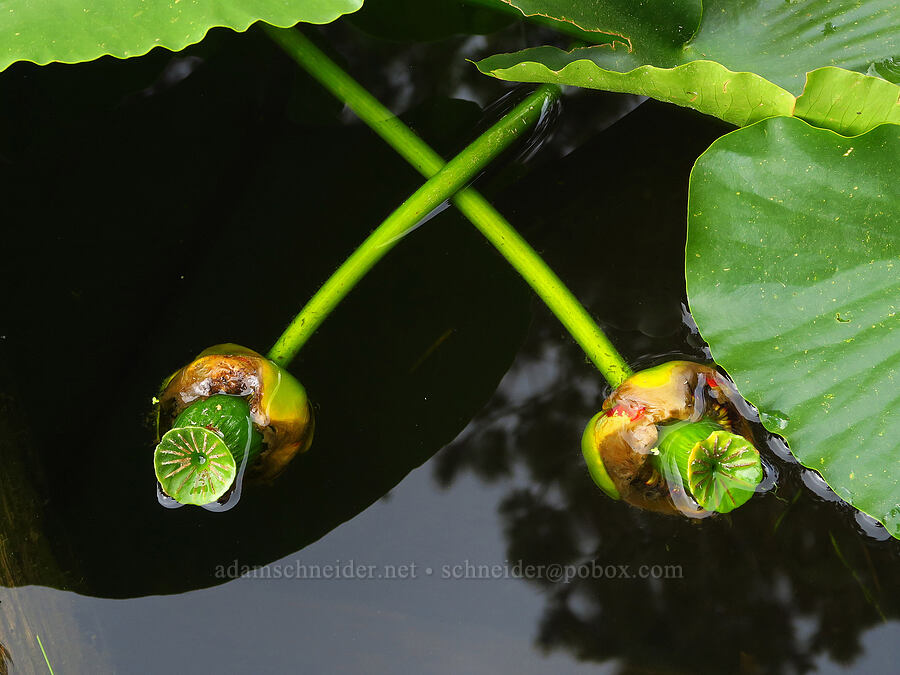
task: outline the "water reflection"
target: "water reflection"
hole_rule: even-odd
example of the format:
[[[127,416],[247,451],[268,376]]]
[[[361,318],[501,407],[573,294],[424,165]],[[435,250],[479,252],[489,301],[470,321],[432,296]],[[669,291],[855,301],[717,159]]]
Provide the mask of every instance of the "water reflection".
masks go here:
[[[535,641],[545,650],[565,649],[580,659],[596,661],[623,659],[622,672],[808,672],[825,653],[836,662],[850,663],[862,653],[860,635],[869,628],[900,615],[900,568],[895,541],[882,546],[858,534],[852,511],[841,503],[826,503],[803,486],[806,474],[769,451],[767,459],[778,466],[781,478],[774,493],[760,496],[729,516],[719,516],[701,523],[644,513],[606,497],[592,484],[577,448],[581,427],[598,407],[603,393],[577,349],[559,348],[550,316],[544,318],[490,405],[464,435],[436,458],[435,479],[446,487],[468,472],[488,482],[509,484],[508,494],[499,507],[509,559],[537,565],[616,566],[616,574],[573,579],[563,586],[541,577],[527,582],[541,587],[547,598]],[[683,578],[638,579],[641,565],[679,566]],[[703,635],[701,652],[697,648],[698,633]],[[629,577],[618,571],[627,565]]]
[[[548,597],[535,641],[545,650],[567,649],[580,659],[603,661],[620,658],[635,668],[724,672],[745,668],[776,672],[807,672],[822,653],[841,663],[851,661],[861,653],[860,633],[898,614],[900,579],[896,542],[881,546],[857,534],[849,508],[823,502],[801,485],[798,471],[770,454],[770,461],[780,464],[782,478],[774,494],[760,496],[728,517],[720,516],[702,523],[643,513],[605,497],[591,482],[577,449],[579,428],[598,406],[590,381],[595,378],[575,351],[552,348],[546,330],[534,338],[479,421],[437,458],[435,477],[445,487],[468,471],[489,482],[508,482],[509,490],[499,509],[504,525],[508,558],[534,564],[626,566],[635,577],[641,565],[678,565],[683,572],[683,579],[597,578],[574,579],[562,586],[541,578],[527,582],[541,586]],[[703,632],[703,664],[697,665],[697,631]]]
[[[886,534],[833,495],[820,496],[808,486],[821,480],[795,463],[780,438],[772,437],[761,451],[778,476],[774,489],[730,514],[698,522],[646,513],[607,498],[591,481],[578,448],[581,432],[608,392],[604,383],[547,312],[539,311],[531,334],[490,404],[456,441],[435,458],[433,476],[445,488],[469,474],[507,489],[500,506],[508,559],[534,564],[627,567],[629,575],[589,575],[560,584],[542,577],[526,580],[545,595],[544,609],[535,631],[535,644],[547,651],[565,650],[581,660],[618,663],[619,672],[809,672],[827,659],[850,666],[863,656],[866,632],[900,617],[900,564],[897,541],[875,541]],[[526,178],[508,198],[517,224],[601,321],[629,360],[642,368],[680,356],[702,361],[709,355],[692,322],[683,318],[684,185],[670,176],[687,174],[692,162],[719,129],[695,118],[660,115],[661,105],[646,104],[603,136],[545,172]],[[684,576],[671,578],[639,578],[640,566],[675,566]],[[541,203],[541,188],[553,180],[554,204]],[[615,167],[602,166],[597,157],[620,157]],[[626,255],[607,255],[612,245],[625,247]]]
[[[237,277],[221,280],[231,300],[203,325],[187,320],[176,335],[158,317],[189,318],[218,262],[197,262],[196,242],[230,218],[239,194],[248,205],[236,222],[253,231],[297,220],[282,196],[296,193],[296,159],[302,151],[319,159],[300,200],[305,223],[334,223],[304,266],[296,258],[306,242],[292,227],[264,267],[246,269],[247,278],[268,278],[267,311],[235,338],[263,345],[284,326],[284,310],[310,294],[374,219],[408,193],[408,184],[386,188],[386,177],[408,169],[364,129],[340,147],[316,129],[296,139],[270,120],[281,99],[255,95],[260,63],[238,83],[236,66],[260,51],[250,42],[216,70],[202,68],[167,91],[172,114],[150,108],[114,119],[49,104],[70,99],[51,87],[18,113],[15,140],[4,153],[15,159],[13,219],[41,225],[16,232],[9,249],[41,252],[40,264],[10,260],[18,279],[41,278],[15,297],[6,363],[24,370],[4,379],[4,390],[19,382],[29,409],[9,416],[34,434],[36,451],[25,434],[2,434],[23,457],[53,457],[50,487],[39,492],[50,521],[46,538],[71,569],[92,572],[57,581],[35,563],[33,577],[42,583],[125,596],[207,585],[215,563],[231,560],[238,545],[266,563],[322,536],[323,558],[372,557],[382,546],[389,564],[439,550],[441,562],[467,556],[495,560],[493,522],[475,534],[460,512],[465,492],[451,505],[425,507],[428,489],[379,521],[377,507],[339,528],[375,500],[455,433],[500,377],[527,321],[517,280],[500,276],[483,244],[427,227],[416,233],[416,245],[445,255],[427,260],[409,247],[335,318],[309,351],[304,370],[332,420],[293,485],[286,480],[214,522],[203,514],[167,513],[132,496],[148,466],[121,448],[144,448],[139,417],[161,374],[189,350],[240,326],[258,291]],[[599,576],[559,584],[542,577],[528,582],[546,599],[535,637],[541,649],[614,664],[623,671],[805,671],[829,657],[848,662],[897,632],[897,543],[875,546],[857,534],[855,521],[840,506],[813,499],[779,445],[769,446],[783,477],[776,493],[757,498],[732,516],[697,524],[645,514],[606,499],[590,481],[577,448],[582,428],[604,398],[604,385],[552,319],[541,313],[529,340],[487,410],[432,465],[441,484],[460,486],[473,475],[507,492],[499,507],[508,559],[538,564],[677,565],[683,574],[666,580]],[[413,643],[406,671],[427,660],[467,672],[512,662],[502,631],[531,621],[499,586],[439,587],[431,597],[382,584],[346,586],[346,599],[372,598],[345,612],[332,585],[308,587],[233,582],[204,592],[115,603],[31,588],[5,594],[2,608],[25,606],[8,598],[49,597],[67,601],[53,616],[70,617],[83,606],[97,607],[121,662],[146,673],[153,658],[145,636],[177,621],[181,664],[197,658],[197,645],[230,645],[235,649],[202,655],[220,670],[242,657],[246,672],[286,672],[302,658],[318,657],[316,672],[332,671],[340,656],[355,661],[354,671],[397,672],[398,652]],[[689,164],[723,128],[642,109],[570,160],[521,183],[500,206],[604,321],[632,363],[648,354],[702,358],[703,347],[681,321],[684,190]],[[475,43],[448,50],[394,49],[386,61],[371,44],[344,33],[351,72],[404,66],[402,87],[375,70],[361,78],[397,111],[448,95],[488,102],[496,97],[497,82],[469,75]],[[83,424],[86,405],[62,406],[51,426],[44,416],[44,382],[71,396],[102,389],[110,371],[129,384],[103,414],[104,436],[83,441],[97,467],[112,459],[114,482],[97,480],[90,468],[58,451]],[[86,138],[103,149],[51,184],[59,199],[47,202],[46,156],[84,157],[63,142]],[[607,125],[593,93],[566,100],[567,124],[556,135]],[[182,173],[170,167],[182,130],[205,129],[209,138]],[[93,632],[74,628],[69,644],[55,624],[53,661],[87,652]],[[45,356],[56,346],[58,324],[68,326],[68,350],[91,368],[61,370]],[[70,230],[66,212],[76,202],[104,224],[95,231]],[[444,152],[462,141],[449,114],[447,124],[424,135]],[[245,167],[259,163],[262,189],[244,193]],[[146,158],[148,174],[126,174],[119,169],[133,155]],[[158,540],[192,558],[172,569]],[[8,642],[20,661],[41,658],[29,645]],[[354,186],[354,200],[333,192],[336,174]],[[245,130],[246,147],[220,143],[235,127]],[[452,327],[437,360],[420,357]],[[460,260],[466,260],[465,284],[448,287]],[[161,193],[190,199],[174,215]],[[246,643],[233,641],[234,617],[243,617]],[[460,550],[441,550],[455,522]],[[582,143],[570,140],[543,151],[562,155]],[[415,604],[416,612],[391,613],[391,602]],[[187,241],[180,256],[162,247],[166,241]],[[524,657],[516,671],[549,669]],[[135,226],[122,236],[121,213],[132,214]],[[103,202],[83,201],[104,184]],[[410,298],[395,293],[419,279]],[[398,318],[386,322],[384,297]],[[135,203],[146,209],[146,221],[136,220]],[[271,90],[286,91],[276,71]],[[72,491],[73,475],[91,477]],[[96,665],[67,672],[103,672]],[[591,102],[578,116],[577,101]]]

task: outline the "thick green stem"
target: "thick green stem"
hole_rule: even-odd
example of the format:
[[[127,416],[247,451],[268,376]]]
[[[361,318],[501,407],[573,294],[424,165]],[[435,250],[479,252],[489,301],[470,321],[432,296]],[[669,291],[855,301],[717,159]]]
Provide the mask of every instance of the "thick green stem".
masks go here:
[[[441,169],[390,215],[331,276],[295,318],[270,351],[269,357],[281,366],[289,363],[308,339],[334,308],[359,281],[402,237],[413,229],[434,209],[457,192],[540,117],[544,108],[555,99],[559,90],[553,86],[542,86],[524,100]]]
[[[614,388],[623,382],[632,372],[618,352],[586,310],[543,260],[490,203],[473,188],[465,188],[456,193],[453,202],[515,268],[549,307]],[[356,114],[426,178],[445,172],[443,159],[378,101],[296,30],[267,27],[268,34],[309,73]],[[393,243],[415,223],[403,228],[392,217],[374,232],[320,290],[295,319],[270,352],[269,357],[283,365],[288,363],[337,302],[388,249],[383,242]],[[471,176],[492,158],[469,151],[499,127],[505,128],[507,143],[537,118],[540,108],[531,108],[526,120],[523,107],[527,101],[540,100],[546,103],[558,96],[558,87],[542,87],[446,166],[459,165],[462,158],[477,165]],[[377,257],[370,249],[381,245]],[[454,193],[448,192],[438,203]]]

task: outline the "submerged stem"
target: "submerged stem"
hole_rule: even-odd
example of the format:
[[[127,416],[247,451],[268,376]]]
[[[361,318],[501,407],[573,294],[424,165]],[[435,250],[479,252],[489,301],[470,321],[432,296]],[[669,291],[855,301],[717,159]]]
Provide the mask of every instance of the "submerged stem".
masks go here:
[[[504,147],[540,116],[541,108],[559,96],[557,86],[543,86],[445,166],[443,159],[409,128],[298,31],[264,26],[267,33],[310,74],[347,106],[425,177],[436,179],[452,167],[454,174],[464,168],[472,169],[463,181],[441,180],[442,196],[433,206],[456,193],[452,201],[513,266],[557,317],[614,388],[633,373],[610,341],[582,305],[536,252],[483,196],[472,188],[458,189],[497,154],[496,144],[502,139]],[[394,217],[432,183],[430,179],[363,243],[314,296],[272,348],[268,356],[283,366],[289,363],[319,324],[350,289],[415,221],[405,225]],[[498,133],[506,134],[503,138],[483,143],[483,139]],[[437,183],[428,190],[437,190]]]
[[[44,659],[50,673],[50,675],[55,675],[46,652],[39,635],[35,634],[36,638]]]

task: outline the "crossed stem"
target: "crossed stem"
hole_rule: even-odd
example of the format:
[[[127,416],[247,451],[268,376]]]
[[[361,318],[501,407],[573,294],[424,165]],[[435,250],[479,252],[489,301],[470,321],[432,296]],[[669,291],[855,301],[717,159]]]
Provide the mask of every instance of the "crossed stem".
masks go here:
[[[268,353],[269,358],[283,366],[288,364],[334,308],[366,273],[402,238],[435,208],[448,198],[511,264],[552,311],[611,385],[616,388],[633,372],[587,311],[539,255],[480,193],[465,185],[492,160],[538,120],[559,95],[559,86],[544,84],[448,163],[377,100],[298,31],[264,26],[267,33],[302,67],[348,107],[428,180],[378,227],[323,285],[293,320]]]
[[[441,157],[298,31],[265,26],[265,31],[295,59],[302,67],[344,103],[428,180],[381,223],[325,282],[276,341],[267,356],[279,366],[287,366],[330,313],[377,262],[446,200],[451,199],[455,205],[514,267],[563,324],[614,389],[634,374],[591,316],[545,262],[489,202],[467,184],[496,157],[542,117],[561,94],[558,85],[542,85],[445,165]],[[712,510],[729,511],[748,500],[763,476],[758,452],[742,437],[701,421],[670,428],[659,446],[660,459],[678,466],[679,477],[693,486],[692,479],[696,473],[701,506]],[[609,479],[602,456],[595,444],[594,425],[603,413],[588,424],[586,454],[602,474],[597,485],[609,491]],[[730,464],[718,461],[727,452]]]

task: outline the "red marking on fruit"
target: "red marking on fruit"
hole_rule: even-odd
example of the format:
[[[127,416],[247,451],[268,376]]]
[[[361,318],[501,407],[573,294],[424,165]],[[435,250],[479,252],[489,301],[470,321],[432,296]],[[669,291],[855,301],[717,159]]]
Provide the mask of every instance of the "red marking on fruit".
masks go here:
[[[646,407],[641,407],[635,411],[634,411],[622,404],[617,404],[606,412],[606,416],[627,416],[631,421],[635,421],[643,415],[646,410]]]

